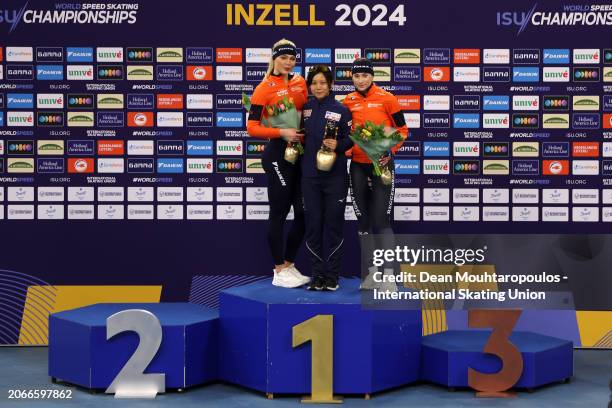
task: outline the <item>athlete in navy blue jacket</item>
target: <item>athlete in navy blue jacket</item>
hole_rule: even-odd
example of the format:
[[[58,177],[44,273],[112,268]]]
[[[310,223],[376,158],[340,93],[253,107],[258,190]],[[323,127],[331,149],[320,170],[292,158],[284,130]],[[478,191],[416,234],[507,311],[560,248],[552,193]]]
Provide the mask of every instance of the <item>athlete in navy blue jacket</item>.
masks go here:
[[[313,272],[313,278],[308,288],[312,290],[337,290],[342,256],[344,214],[348,185],[346,150],[353,146],[349,136],[351,125],[351,112],[335,99],[331,91],[333,80],[333,74],[327,66],[319,65],[312,68],[308,73],[307,84],[313,96],[303,107],[304,146],[304,155],[301,162],[302,168],[302,187],[306,224],[306,244],[311,261]],[[336,159],[330,170],[324,171],[317,169],[317,154],[322,145],[336,153]],[[325,252],[323,243],[325,237]]]

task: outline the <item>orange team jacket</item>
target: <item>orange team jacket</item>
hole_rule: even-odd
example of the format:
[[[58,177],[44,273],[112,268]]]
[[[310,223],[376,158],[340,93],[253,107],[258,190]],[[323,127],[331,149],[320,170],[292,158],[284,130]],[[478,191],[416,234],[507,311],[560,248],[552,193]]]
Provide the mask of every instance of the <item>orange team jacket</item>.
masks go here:
[[[348,107],[352,114],[353,129],[357,125],[363,125],[366,121],[370,121],[377,125],[382,124],[396,128],[405,140],[408,134],[408,130],[399,103],[394,95],[373,84],[364,97],[362,94],[356,91],[347,95],[343,102]],[[352,149],[352,160],[359,163],[372,163],[360,146],[354,145]],[[403,142],[400,142],[390,150],[394,153],[397,151]]]
[[[280,129],[266,127],[261,124],[261,120],[267,116],[266,106],[275,104],[286,96],[293,99],[296,109],[300,112],[308,97],[307,85],[303,77],[299,75],[292,75],[286,84],[282,76],[269,75],[256,87],[251,99],[251,107],[249,113],[247,125],[247,131],[250,136],[269,139],[280,138]]]

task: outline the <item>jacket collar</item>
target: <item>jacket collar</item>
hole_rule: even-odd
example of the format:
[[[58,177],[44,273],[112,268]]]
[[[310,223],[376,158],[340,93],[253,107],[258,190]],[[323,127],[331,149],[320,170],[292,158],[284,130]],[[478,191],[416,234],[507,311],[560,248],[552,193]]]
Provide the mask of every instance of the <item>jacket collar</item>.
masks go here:
[[[330,93],[330,94],[321,100],[319,100],[313,96],[312,99],[320,105],[326,105],[330,103],[331,101],[335,100],[335,96],[332,90]]]
[[[372,82],[371,86],[363,93],[359,91],[356,92],[362,96],[362,97],[366,98],[372,95],[378,88],[374,82]]]
[[[280,74],[274,74],[272,71],[269,76],[270,78],[276,81],[283,81],[283,76]],[[290,81],[293,79],[294,75],[295,74],[290,73],[289,75],[288,73],[288,81]]]

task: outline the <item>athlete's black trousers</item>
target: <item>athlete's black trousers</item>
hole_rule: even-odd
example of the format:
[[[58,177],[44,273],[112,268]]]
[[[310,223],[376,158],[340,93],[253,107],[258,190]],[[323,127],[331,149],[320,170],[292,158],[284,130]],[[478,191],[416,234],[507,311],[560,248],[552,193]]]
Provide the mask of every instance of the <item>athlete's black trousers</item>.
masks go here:
[[[352,203],[358,222],[358,232],[360,236],[362,273],[372,265],[373,249],[393,249],[395,244],[394,235],[390,222],[390,218],[394,199],[394,181],[389,185],[384,185],[379,177],[374,175],[372,164],[359,163],[352,161],[350,165],[350,182]],[[394,164],[391,160],[388,165],[394,180]],[[375,242],[372,236],[373,232],[378,234],[379,240]],[[385,264],[384,267],[392,267],[392,264]]]
[[[268,241],[275,265],[281,265],[285,261],[294,262],[297,253],[304,237],[305,227],[301,188],[301,166],[299,162],[292,164],[284,160],[284,143],[275,140],[269,142],[262,158],[262,164],[268,179],[268,199],[270,208],[269,215]],[[286,245],[284,245],[284,224],[292,205],[294,210],[294,218],[288,234]]]
[[[345,207],[348,185],[347,177],[330,177],[320,176],[318,177],[303,177],[302,186],[306,224],[306,244],[311,263],[314,276],[338,278],[340,273],[344,239],[343,234]]]

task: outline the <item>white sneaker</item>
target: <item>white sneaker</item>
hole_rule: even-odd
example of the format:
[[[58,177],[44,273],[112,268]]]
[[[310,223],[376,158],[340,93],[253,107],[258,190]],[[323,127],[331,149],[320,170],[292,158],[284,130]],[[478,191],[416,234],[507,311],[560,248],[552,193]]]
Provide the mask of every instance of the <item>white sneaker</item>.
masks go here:
[[[374,274],[380,271],[375,267],[370,267],[368,275],[364,279],[360,286],[360,290],[372,290],[376,289],[380,291],[398,292],[397,284],[394,282],[385,281],[381,282],[374,281]],[[393,269],[389,269],[385,268],[383,274],[384,275],[393,275]]]
[[[363,280],[361,284],[360,285],[360,289],[363,290],[372,290],[376,287],[377,283],[377,282],[374,281],[374,274],[378,272],[378,268],[377,268],[373,266],[369,268],[368,269],[369,273],[368,274]]]
[[[274,275],[272,283],[275,287],[276,286],[287,288],[296,288],[304,284],[301,280],[291,273],[291,272],[288,268],[284,268],[279,272],[275,272],[273,268]]]
[[[310,282],[311,278],[303,275],[300,272],[295,266],[295,264],[293,264],[285,269],[290,272],[290,273],[303,282],[303,284],[306,284]]]

